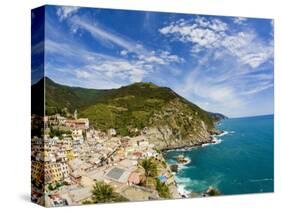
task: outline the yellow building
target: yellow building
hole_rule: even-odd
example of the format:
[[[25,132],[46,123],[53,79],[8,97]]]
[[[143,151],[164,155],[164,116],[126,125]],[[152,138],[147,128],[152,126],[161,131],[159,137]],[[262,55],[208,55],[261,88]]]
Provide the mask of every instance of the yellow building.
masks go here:
[[[67,164],[62,162],[53,162],[55,163],[50,162],[52,163],[47,163],[46,162],[44,171],[45,173],[45,183],[52,183],[62,181],[68,178],[69,176],[69,168]]]
[[[32,161],[31,175],[32,179],[33,180],[37,182],[38,183],[43,183],[44,177],[44,162],[40,161]]]

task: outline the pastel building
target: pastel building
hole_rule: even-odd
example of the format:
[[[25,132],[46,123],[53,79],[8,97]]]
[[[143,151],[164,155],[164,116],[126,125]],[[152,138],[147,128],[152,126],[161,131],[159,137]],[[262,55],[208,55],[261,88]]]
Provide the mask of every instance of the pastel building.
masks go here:
[[[69,168],[67,164],[67,163],[62,162],[56,163],[57,162],[53,163],[52,162],[50,163],[45,163],[44,170],[45,179],[45,183],[52,183],[62,181],[68,178],[69,176]]]

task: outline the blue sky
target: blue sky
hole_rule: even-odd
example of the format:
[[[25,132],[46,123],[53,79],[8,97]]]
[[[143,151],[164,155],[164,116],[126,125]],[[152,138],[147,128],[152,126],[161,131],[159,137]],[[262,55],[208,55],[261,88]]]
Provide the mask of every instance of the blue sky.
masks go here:
[[[46,6],[45,11],[45,74],[56,82],[73,86],[101,89],[115,88],[135,82],[144,81],[152,82],[160,86],[168,86],[184,97],[208,111],[219,112],[231,117],[249,116],[273,113],[274,68],[273,57],[273,21],[268,19],[261,19],[164,13],[70,7],[64,7]],[[40,40],[32,42],[34,50],[44,43]],[[36,24],[36,10],[32,14],[32,24]],[[36,70],[36,63],[32,68]],[[35,51],[35,55],[41,53]]]

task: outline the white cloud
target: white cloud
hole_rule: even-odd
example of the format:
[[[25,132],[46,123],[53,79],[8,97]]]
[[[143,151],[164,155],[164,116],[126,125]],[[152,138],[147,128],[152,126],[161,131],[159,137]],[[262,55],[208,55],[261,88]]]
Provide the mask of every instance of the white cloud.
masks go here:
[[[241,93],[241,95],[247,95],[245,96],[255,94],[270,88],[273,88],[274,87],[273,82],[265,82],[263,83],[259,83],[258,86],[255,86],[248,90]]]
[[[221,56],[217,52],[219,51],[209,51],[209,53],[201,57],[199,62],[192,71],[186,72],[182,82],[174,89],[181,95],[194,102],[208,111],[219,112],[232,116],[239,116],[247,114],[254,114],[255,109],[250,113],[248,108],[252,107],[250,100],[255,99],[256,95],[273,87],[273,72],[267,70],[272,68],[270,65],[259,69],[253,69],[247,65],[243,64],[236,64],[231,57],[225,57],[221,62],[217,63],[213,62],[216,60],[213,55]],[[223,56],[226,53],[220,52]]]
[[[141,57],[147,62],[155,63],[162,64],[162,65],[165,64],[164,60],[162,58],[158,57],[152,55],[152,56],[147,57],[143,56],[145,57]]]
[[[246,31],[235,31],[231,29],[229,25],[220,21],[208,20],[205,18],[196,18],[198,19],[188,20],[181,19],[178,21],[172,22],[159,30],[160,33],[167,37],[172,41],[178,41],[188,44],[193,54],[194,59],[198,60],[197,64],[192,71],[187,71],[181,83],[175,88],[178,93],[209,111],[220,112],[234,116],[241,116],[245,110],[249,115],[249,100],[255,95],[273,87],[273,73],[267,69],[272,69],[271,63],[265,63],[273,59],[273,42],[261,39],[255,31],[249,29]]]
[[[226,114],[229,114],[229,109],[231,110],[235,108],[240,108],[243,103],[240,97],[236,94],[236,90],[231,84],[227,83],[217,83],[213,77],[208,77],[203,71],[201,66],[199,66],[191,72],[186,75],[182,84],[179,84],[175,91],[184,96],[188,99],[194,102],[200,106],[210,111],[217,112],[219,111]]]
[[[247,18],[243,17],[234,17],[233,20],[234,23],[240,25],[245,24],[245,23],[247,20]]]
[[[201,51],[201,48],[210,48],[218,46],[222,36],[224,35],[224,31],[228,28],[226,24],[221,21],[217,19],[213,19],[212,21],[209,21],[205,18],[197,17],[193,22],[182,19],[178,21],[171,23],[171,24],[160,29],[160,33],[173,38],[182,42],[190,42],[195,44],[193,51],[196,52]]]
[[[184,59],[176,55],[174,55],[167,51],[158,50],[156,51],[152,51],[146,48],[141,44],[135,41],[130,40],[130,39],[113,32],[104,29],[103,27],[99,26],[95,23],[88,20],[84,20],[76,17],[72,17],[71,21],[74,27],[78,27],[83,29],[91,33],[91,35],[95,38],[103,41],[112,43],[117,46],[123,48],[123,49],[120,53],[123,57],[131,53],[135,54],[138,59],[148,62],[161,65],[165,65],[173,63],[179,63],[184,61]]]
[[[238,32],[240,33],[230,36],[226,36],[222,41],[222,47],[225,47],[229,52],[237,57],[241,63],[246,64],[247,64],[253,68],[256,68],[273,57],[273,46],[270,44],[265,43],[264,41],[260,40],[254,32],[248,32],[246,33],[242,32]]]
[[[227,30],[228,29],[228,25],[220,20],[218,19],[212,19],[214,20],[210,21],[209,28],[213,29],[215,32],[223,32]]]
[[[120,53],[120,55],[125,56],[129,53],[128,52],[127,50],[122,50]]]
[[[74,25],[75,26],[83,29],[89,32],[93,37],[102,41],[109,42],[110,42],[118,46],[123,48],[129,52],[140,53],[142,53],[146,50],[139,45],[137,46],[135,42],[128,40],[130,39],[125,39],[118,35],[105,30],[101,27],[99,27],[96,23],[88,21],[82,19],[77,17],[72,17],[71,21]]]
[[[70,29],[82,29],[90,33],[93,38],[100,40],[104,42],[108,42],[122,49],[119,53],[121,57],[115,56],[110,56],[93,52],[87,50],[79,44],[71,43],[70,41],[57,43],[50,39],[46,40],[46,53],[49,53],[57,55],[57,60],[63,59],[61,57],[66,57],[68,61],[75,57],[75,61],[81,63],[80,67],[75,70],[75,76],[81,80],[83,79],[87,81],[91,80],[96,82],[98,78],[100,88],[108,88],[110,80],[117,83],[114,85],[127,84],[144,80],[144,78],[157,70],[159,70],[160,66],[165,66],[166,69],[172,69],[176,74],[176,70],[172,64],[184,62],[184,59],[176,55],[172,54],[168,51],[160,50],[153,51],[146,48],[141,44],[135,41],[133,41],[119,34],[105,30],[105,29],[95,23],[88,20],[79,19],[74,16],[68,20],[70,24]],[[96,85],[93,86],[97,89]]]
[[[76,74],[78,78],[83,79],[87,79],[91,76],[88,72],[83,70],[78,70],[80,71],[76,71]]]
[[[191,51],[194,53],[197,53],[207,49],[214,49],[220,52],[224,52],[231,56],[235,56],[238,61],[244,64],[246,64],[253,68],[256,68],[273,57],[273,46],[272,42],[266,42],[259,38],[256,33],[250,30],[243,32],[234,32],[230,30],[228,25],[224,22],[218,19],[207,20],[207,19],[203,17],[199,17],[194,20],[187,20],[181,19],[175,22],[170,23],[169,25],[164,27],[159,30],[160,33],[171,38],[172,40],[176,40],[180,41],[184,43],[191,43],[192,47]],[[247,21],[240,17],[240,21]]]
[[[140,81],[142,80],[144,76],[148,74],[148,72],[152,71],[152,69],[148,67],[145,67],[144,64],[136,62],[136,61],[129,62],[125,60],[115,59],[111,60],[106,60],[102,61],[98,64],[90,65],[88,66],[88,70],[93,72],[96,71],[103,73],[109,78],[112,79],[120,79],[121,81],[128,80],[131,82]]]
[[[90,80],[95,88],[110,88],[113,84],[108,82],[112,81],[115,86],[125,84],[142,81],[146,77],[157,70],[162,65],[169,66],[170,63],[183,61],[183,59],[166,51],[159,50],[150,52],[149,55],[138,55],[132,59],[129,60],[126,58],[111,56],[106,55],[89,51],[85,49],[81,46],[74,43],[65,43],[61,42],[59,43],[49,39],[46,42],[46,54],[47,56],[51,54],[56,56],[56,60],[67,61],[72,61],[75,57],[75,62],[80,64],[82,64],[75,68],[65,67],[64,73],[68,72],[74,74],[74,76],[81,80],[85,80],[85,84],[89,84]]]
[[[38,54],[44,53],[44,41],[41,41],[33,45],[32,46],[32,54],[35,54],[33,55]]]
[[[62,21],[67,18],[74,14],[75,13],[79,10],[79,7],[71,6],[62,6],[58,7],[56,14],[58,15],[60,21]]]
[[[67,83],[69,83],[74,85],[75,86],[79,85],[77,86],[92,88],[103,89],[114,88],[118,88],[122,86],[122,83],[111,79],[102,73],[98,72],[93,72],[87,69],[87,67],[82,67],[85,68],[86,68],[86,70],[78,68],[77,69],[73,69],[75,76],[71,78],[70,82]],[[66,81],[70,79],[64,79],[63,85]]]

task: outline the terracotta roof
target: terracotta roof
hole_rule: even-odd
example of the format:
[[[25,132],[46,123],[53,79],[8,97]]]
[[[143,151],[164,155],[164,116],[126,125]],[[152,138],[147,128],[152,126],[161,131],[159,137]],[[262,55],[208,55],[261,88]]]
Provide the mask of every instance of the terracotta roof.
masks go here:
[[[128,181],[129,183],[138,184],[140,183],[140,177],[139,173],[135,172],[134,172],[129,176]]]

